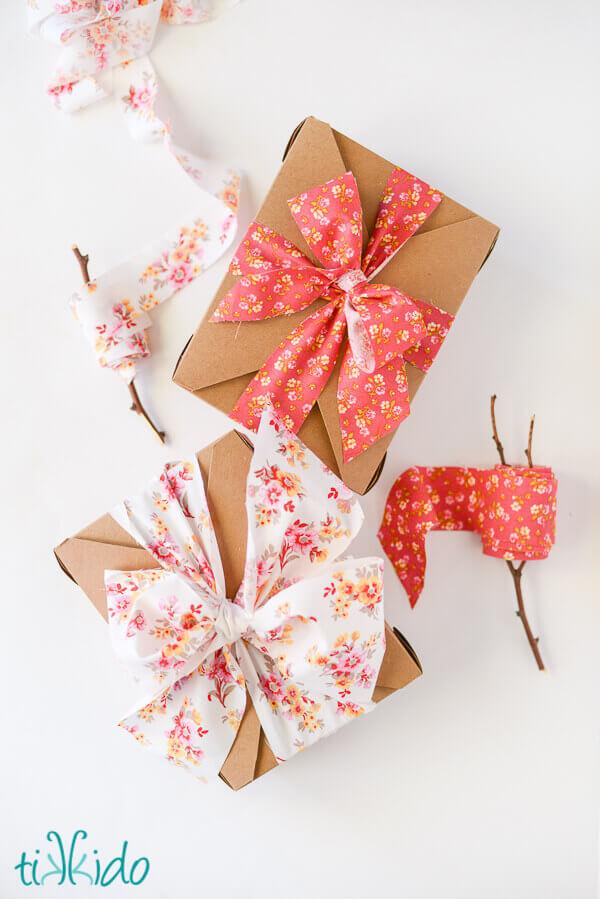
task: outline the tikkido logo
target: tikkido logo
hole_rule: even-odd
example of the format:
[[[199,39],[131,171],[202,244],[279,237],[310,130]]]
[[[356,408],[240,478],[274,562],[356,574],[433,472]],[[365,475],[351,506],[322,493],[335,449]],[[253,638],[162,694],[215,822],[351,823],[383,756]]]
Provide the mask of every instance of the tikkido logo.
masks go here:
[[[58,831],[50,830],[46,835],[51,851],[43,852],[37,848],[29,859],[27,851],[22,851],[20,860],[14,867],[18,873],[21,885],[30,886],[58,885],[69,884],[73,885],[84,884],[106,887],[116,882],[136,886],[144,882],[150,870],[149,858],[140,857],[130,862],[127,857],[128,841],[124,841],[120,853],[106,860],[102,859],[97,849],[88,850],[84,844],[88,837],[86,830],[79,829],[74,832],[70,842],[64,841]]]

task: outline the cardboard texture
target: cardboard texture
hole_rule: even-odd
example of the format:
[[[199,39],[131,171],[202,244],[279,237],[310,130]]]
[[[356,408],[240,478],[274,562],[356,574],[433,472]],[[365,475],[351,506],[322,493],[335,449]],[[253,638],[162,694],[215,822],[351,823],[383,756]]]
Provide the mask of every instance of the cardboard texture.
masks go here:
[[[455,315],[476,275],[493,248],[500,229],[446,196],[424,224],[375,277],[373,282],[393,285],[409,296],[431,303]],[[304,241],[287,207],[287,200],[351,169],[357,181],[363,210],[365,244],[373,228],[381,196],[394,165],[315,118],[308,118],[297,128],[289,142],[279,174],[255,219],[291,240],[314,263],[318,262]],[[210,323],[210,316],[237,279],[226,275],[209,310],[180,357],[173,376],[174,382],[228,414],[241,394],[280,342],[324,301],[318,301],[304,311],[259,322]],[[342,356],[341,352],[337,367],[298,435],[354,491],[363,494],[375,483],[395,432],[391,432],[349,463],[344,463],[337,400],[337,385]],[[426,374],[406,362],[407,377],[411,402]]]
[[[197,454],[205,484],[206,492],[223,564],[228,597],[234,596],[242,580],[246,553],[247,523],[245,505],[246,480],[252,456],[252,445],[242,434],[232,431]],[[159,567],[155,559],[107,514],[59,545],[54,551],[62,569],[84,592],[106,620],[107,616],[104,569],[133,570]],[[228,756],[221,769],[220,776],[235,791],[278,765],[269,745],[248,694],[246,709],[235,740]],[[375,701],[380,701],[421,675],[421,668],[416,655],[400,633],[386,625],[386,650],[374,695]]]

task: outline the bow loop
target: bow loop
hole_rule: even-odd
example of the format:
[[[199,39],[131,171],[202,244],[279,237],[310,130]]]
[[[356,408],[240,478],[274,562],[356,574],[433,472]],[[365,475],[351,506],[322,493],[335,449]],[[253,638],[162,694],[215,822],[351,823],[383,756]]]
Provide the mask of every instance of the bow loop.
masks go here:
[[[372,277],[410,238],[424,223],[435,210],[441,201],[443,195],[418,178],[399,168],[395,168],[386,185],[379,207],[374,229],[365,252],[362,269],[368,277]]]
[[[302,310],[323,294],[335,275],[314,266],[292,243],[267,227],[256,222],[252,222],[230,265],[230,273],[240,278],[212,315],[211,321],[245,321],[265,319]]]
[[[355,362],[358,367],[367,372],[378,370],[397,357],[402,358],[407,351],[419,344],[428,335],[420,308],[411,298],[407,297],[398,290],[382,284],[368,284],[358,288],[352,298],[352,306],[360,316],[368,346],[370,366],[361,365],[361,357],[355,350],[349,321],[349,336]]]
[[[181,576],[161,570],[143,571],[105,571],[105,582],[112,641],[116,652],[150,699],[191,672],[212,652],[226,642],[216,628],[218,605],[216,597],[208,598],[199,593]]]
[[[159,476],[153,479],[148,487],[132,499],[121,504],[113,512],[113,517],[167,570],[181,575],[193,584],[197,592],[209,599],[225,595],[224,576],[215,533],[210,516],[202,479],[196,459],[193,463],[167,464]]]
[[[358,189],[354,176],[351,172],[346,172],[343,176],[329,181],[288,201],[291,212],[306,242],[324,267],[330,269],[341,268],[345,271],[361,269],[362,237],[362,211]]]
[[[266,405],[260,422],[252,467],[247,480],[246,503],[248,519],[248,557],[252,570],[247,571],[243,582],[256,585],[254,604],[257,608],[273,595],[302,577],[313,576],[343,553],[357,534],[363,522],[363,514],[355,494],[336,479],[334,485],[332,473],[321,463],[315,464],[314,458],[299,440],[285,428],[271,406]],[[279,436],[277,440],[269,439],[273,432]]]

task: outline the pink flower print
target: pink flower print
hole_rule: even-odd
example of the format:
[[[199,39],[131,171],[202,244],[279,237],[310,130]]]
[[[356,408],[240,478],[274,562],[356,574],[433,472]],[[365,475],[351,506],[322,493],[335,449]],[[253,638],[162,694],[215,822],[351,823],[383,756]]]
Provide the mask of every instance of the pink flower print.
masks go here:
[[[164,538],[152,541],[148,545],[149,550],[156,558],[165,563],[169,568],[177,565],[178,559],[176,554],[177,548],[171,544]]]
[[[167,270],[167,280],[177,289],[179,289],[192,281],[193,277],[192,265],[188,262],[182,261],[174,264]]]
[[[125,618],[130,609],[133,601],[126,595],[120,595],[114,599],[110,608],[109,609],[109,614],[113,615],[117,615],[121,618]]]
[[[357,679],[357,683],[363,687],[368,688],[372,683],[376,673],[374,669],[369,665],[365,665],[358,675]]]
[[[174,621],[178,614],[179,602],[176,596],[172,596],[158,600],[158,606],[160,610],[170,622]]]
[[[205,668],[204,672],[206,676],[214,680],[229,682],[233,682],[233,677],[229,668],[226,657],[223,652],[220,651],[216,653],[212,662],[209,666]]]
[[[366,662],[366,656],[364,652],[356,649],[352,649],[339,655],[334,663],[336,669],[341,672],[351,672],[358,668],[362,668]]]
[[[140,611],[130,619],[126,634],[127,637],[133,637],[137,633],[145,629],[146,621],[144,614]]]
[[[266,698],[272,707],[277,707],[278,703],[284,695],[283,684],[283,680],[274,673],[271,673],[269,676],[260,678],[260,686]]]
[[[268,507],[275,510],[281,503],[283,496],[283,492],[281,488],[278,484],[273,483],[264,487],[261,493],[261,498]]]
[[[113,16],[117,15],[122,12],[123,7],[122,0],[104,0],[104,6],[106,11],[109,15]]]
[[[302,522],[298,519],[293,524],[289,525],[285,532],[285,542],[291,550],[305,555],[311,553],[314,548],[318,546],[318,533],[309,525]]]
[[[145,109],[151,105],[153,98],[153,91],[147,86],[137,89],[132,85],[129,89],[129,94],[125,101],[133,108],[139,110]]]

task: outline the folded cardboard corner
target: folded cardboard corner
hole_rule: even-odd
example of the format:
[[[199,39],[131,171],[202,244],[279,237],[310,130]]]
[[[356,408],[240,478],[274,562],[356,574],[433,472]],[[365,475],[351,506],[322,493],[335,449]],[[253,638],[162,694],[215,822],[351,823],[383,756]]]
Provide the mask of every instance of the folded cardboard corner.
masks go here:
[[[234,596],[243,577],[246,551],[247,525],[245,510],[246,480],[252,456],[252,445],[245,436],[236,431],[231,432],[199,452],[197,456],[204,479],[209,506],[223,563],[227,595]],[[107,615],[104,569],[135,570],[158,567],[157,561],[107,514],[56,547],[55,554],[60,567],[84,592],[105,619]],[[229,754],[221,769],[220,776],[233,790],[240,789],[277,765],[249,696],[247,696],[246,710]],[[422,672],[417,656],[400,633],[386,625],[386,650],[373,699],[378,702],[418,677]]]
[[[445,195],[436,210],[373,280],[394,286],[409,296],[434,304],[456,316],[473,280],[493,248],[500,229]],[[288,199],[351,170],[356,178],[363,210],[364,240],[372,232],[383,190],[395,165],[318,120],[309,116],[295,129],[286,149],[281,169],[255,219],[295,243],[314,264],[318,261],[304,241],[287,205]],[[286,336],[324,301],[317,300],[308,310],[255,322],[211,322],[209,318],[236,280],[227,274],[197,331],[182,352],[172,377],[175,383],[228,414],[258,370]],[[341,355],[333,374],[299,432],[301,438],[353,491],[363,494],[376,482],[395,431],[389,433],[349,463],[344,463],[337,399]],[[412,401],[426,374],[406,363],[409,394]]]

